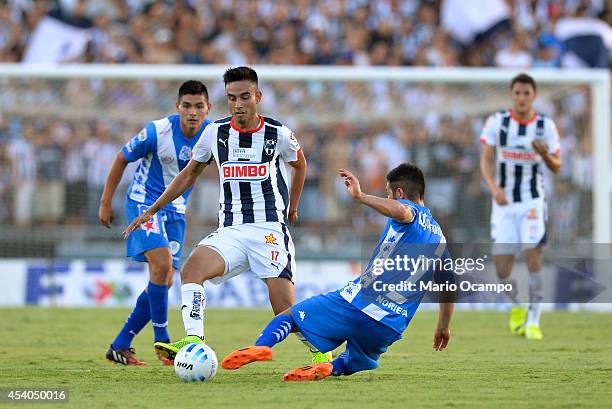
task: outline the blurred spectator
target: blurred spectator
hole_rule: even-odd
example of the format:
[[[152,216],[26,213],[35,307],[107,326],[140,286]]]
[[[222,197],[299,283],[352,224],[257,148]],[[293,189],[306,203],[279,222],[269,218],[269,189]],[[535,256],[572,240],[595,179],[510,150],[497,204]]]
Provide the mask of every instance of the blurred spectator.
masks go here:
[[[34,125],[30,122],[25,122],[15,130],[19,133],[8,143],[6,152],[10,167],[12,182],[13,201],[12,206],[14,223],[18,227],[26,227],[31,225],[32,219],[32,215],[33,197],[36,186],[37,163],[37,157],[33,143],[35,136]]]
[[[37,182],[33,200],[34,204],[33,208],[34,220],[49,225],[57,224],[62,219],[64,214],[65,186],[63,180],[63,164],[64,152],[62,145],[70,136],[68,128],[63,123],[56,122],[38,129],[34,140],[35,152],[37,159]]]
[[[496,66],[503,68],[527,68],[532,65],[533,57],[521,46],[519,38],[514,37],[509,38],[507,47],[499,50],[495,57]]]
[[[533,63],[533,68],[551,68],[558,67],[560,63],[559,62],[560,52],[561,46],[552,35],[543,34],[538,41],[538,50]]]
[[[89,127],[85,124],[78,124],[75,129],[70,129],[70,137],[66,139],[65,148],[65,158],[63,171],[65,176],[66,185],[65,204],[65,224],[81,224],[85,222],[85,211],[87,208],[87,191],[86,168],[84,150],[84,146],[90,133]]]
[[[108,123],[100,119],[96,124],[93,135],[90,136],[83,148],[83,152],[86,164],[87,174],[86,172],[87,186],[87,221],[91,224],[98,224],[98,215],[99,203],[109,169],[121,146],[114,142],[110,133],[110,127]],[[118,203],[114,203],[116,208]]]

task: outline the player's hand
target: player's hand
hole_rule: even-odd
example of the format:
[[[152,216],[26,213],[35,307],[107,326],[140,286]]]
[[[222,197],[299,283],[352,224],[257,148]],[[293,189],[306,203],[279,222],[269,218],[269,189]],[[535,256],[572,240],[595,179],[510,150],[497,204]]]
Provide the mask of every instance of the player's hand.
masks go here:
[[[497,204],[501,206],[504,206],[509,204],[508,199],[507,199],[505,190],[498,186],[496,186],[492,193],[492,195]]]
[[[548,145],[543,142],[538,140],[534,140],[532,143],[532,147],[542,156],[544,156],[548,154]]]
[[[123,238],[126,240],[130,233],[138,229],[142,224],[147,222],[148,221],[155,215],[148,210],[142,214],[134,219],[130,224],[124,231],[123,234]]]
[[[446,348],[449,342],[451,337],[449,328],[443,328],[437,327],[434,334],[433,347],[436,351],[440,351]]]
[[[297,209],[292,210],[290,209],[288,213],[288,219],[290,224],[295,224],[298,220],[298,213]]]
[[[359,180],[352,173],[347,170],[343,169],[339,169],[338,172],[340,176],[344,178],[344,182],[348,192],[350,196],[354,199],[358,199],[362,194]]]
[[[99,209],[99,222],[104,226],[108,228],[111,228],[111,224],[114,218],[114,213],[113,209],[111,205],[106,203],[101,203]]]

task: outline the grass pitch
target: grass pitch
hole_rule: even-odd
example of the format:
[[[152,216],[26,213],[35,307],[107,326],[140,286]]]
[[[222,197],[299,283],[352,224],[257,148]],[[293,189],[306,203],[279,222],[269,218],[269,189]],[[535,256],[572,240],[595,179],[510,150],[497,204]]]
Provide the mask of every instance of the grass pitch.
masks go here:
[[[147,367],[126,367],[109,363],[103,358],[108,346],[128,314],[128,309],[61,309],[22,308],[18,309],[0,309],[2,332],[0,347],[0,388],[69,388],[69,403],[49,405],[54,408],[252,408],[445,408],[600,408],[609,407],[612,397],[612,314],[555,312],[543,314],[542,324],[545,340],[538,342],[512,336],[507,329],[507,313],[456,311],[453,324],[453,338],[447,350],[435,353],[430,345],[438,312],[424,311],[417,313],[402,340],[393,345],[381,359],[380,369],[351,376],[306,383],[283,383],[280,378],[286,371],[309,362],[306,350],[293,336],[275,348],[275,361],[253,364],[234,372],[220,369],[212,383],[181,384],[171,367],[163,367],[155,358],[152,346],[152,331],[149,325],[136,339],[134,345],[140,358],[148,362]],[[271,317],[271,312],[262,310],[211,310],[206,311],[206,335],[219,360],[234,349],[251,344]],[[174,309],[170,314],[170,333],[175,339],[183,335],[180,313]],[[0,404],[4,407],[33,408],[50,407],[42,403]]]

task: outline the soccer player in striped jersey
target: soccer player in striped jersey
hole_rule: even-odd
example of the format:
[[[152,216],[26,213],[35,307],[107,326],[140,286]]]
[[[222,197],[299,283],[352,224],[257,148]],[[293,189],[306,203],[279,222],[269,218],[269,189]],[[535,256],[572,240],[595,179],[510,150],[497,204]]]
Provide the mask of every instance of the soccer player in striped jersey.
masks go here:
[[[174,343],[156,342],[157,351],[171,360],[181,347],[193,342],[204,343],[204,312],[206,301],[203,283],[209,280],[217,284],[249,270],[263,280],[268,287],[270,303],[276,315],[293,305],[296,267],[294,245],[286,224],[296,222],[298,218],[297,209],[306,173],[306,160],[293,132],[275,119],[259,115],[256,109],[263,95],[258,87],[257,73],[249,67],[239,67],[227,70],[223,76],[227,100],[232,116],[215,121],[207,128],[194,148],[192,160],[148,211],[126,229],[126,234],[151,217],[160,209],[192,186],[205,167],[214,160],[218,169],[220,184],[219,228],[200,242],[181,269],[182,315],[187,337]],[[307,343],[300,333],[296,335],[310,348],[315,361],[330,359]],[[291,191],[285,166],[286,162],[292,168]]]
[[[543,337],[539,323],[543,296],[542,269],[542,248],[546,241],[546,220],[547,209],[544,194],[542,171],[543,165],[556,174],[560,171],[561,165],[559,135],[554,122],[549,118],[534,111],[533,104],[536,97],[536,84],[533,78],[525,74],[520,74],[512,79],[510,86],[514,109],[495,113],[488,118],[480,138],[482,146],[481,169],[483,177],[491,193],[493,201],[492,205],[491,224],[494,257],[497,274],[502,283],[511,284],[514,290],[508,294],[513,302],[509,326],[512,333],[534,340],[539,340]],[[523,250],[529,274],[529,304],[527,310],[518,303],[515,281],[511,277],[516,250]]]
[[[208,100],[208,92],[203,82],[190,80],[180,85],[176,107],[179,113],[151,122],[127,143],[116,156],[109,172],[99,206],[99,221],[104,226],[110,229],[113,218],[112,197],[128,163],[141,160],[127,193],[125,206],[128,220],[135,220],[154,203],[177,174],[189,163],[193,149],[204,129],[210,122],[206,118],[211,106]],[[148,263],[150,277],[147,288],[141,293],[132,312],[107,352],[106,359],[126,365],[144,365],[136,357],[130,341],[151,320],[154,331],[155,341],[169,341],[167,322],[168,289],[171,284],[174,269],[178,269],[184,239],[186,218],[185,213],[187,201],[191,188],[161,208],[144,223],[138,225],[127,241],[127,256],[136,261]],[[165,357],[159,356],[164,364],[172,364]]]
[[[350,196],[357,202],[370,207],[387,217],[388,221],[364,274],[338,290],[312,297],[297,304],[275,317],[262,332],[254,345],[234,351],[222,360],[221,367],[233,370],[252,362],[272,360],[272,347],[286,338],[291,331],[300,330],[309,342],[322,350],[333,350],[346,341],[346,350],[330,363],[320,363],[290,370],[283,379],[287,381],[301,381],[318,380],[331,375],[338,376],[377,368],[380,355],[393,343],[399,340],[416,312],[429,284],[439,283],[440,313],[434,335],[433,348],[438,351],[445,349],[450,339],[450,322],[454,306],[454,294],[448,284],[454,283],[451,260],[441,228],[424,205],[425,180],[422,171],[416,166],[405,163],[389,171],[386,180],[387,199],[362,193],[358,179],[349,171],[339,170]],[[393,263],[398,257],[403,260],[400,264]],[[421,264],[410,263],[421,260]]]

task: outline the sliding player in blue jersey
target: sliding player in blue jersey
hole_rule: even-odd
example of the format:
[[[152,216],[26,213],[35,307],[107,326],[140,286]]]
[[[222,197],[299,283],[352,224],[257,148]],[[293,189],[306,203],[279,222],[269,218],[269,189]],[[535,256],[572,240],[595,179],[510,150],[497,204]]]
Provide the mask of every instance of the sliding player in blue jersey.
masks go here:
[[[211,107],[206,86],[202,82],[193,80],[183,83],[179,88],[176,114],[151,122],[127,143],[116,156],[109,173],[100,203],[99,218],[102,225],[110,228],[113,217],[112,197],[128,163],[142,159],[127,192],[125,205],[127,217],[130,222],[145,212],[161,195],[172,180],[190,161],[193,149],[204,129],[210,122],[206,117]],[[149,263],[149,283],[137,300],[134,308],[121,330],[106,353],[106,359],[125,365],[145,365],[136,356],[131,344],[132,339],[150,320],[153,326],[155,341],[168,342],[170,338],[167,331],[168,303],[168,292],[174,270],[178,269],[185,233],[186,205],[191,187],[141,225],[127,240],[127,256],[136,261]],[[159,356],[163,363],[171,365],[171,361]]]
[[[330,363],[320,363],[290,370],[283,378],[288,381],[319,380],[331,375],[340,376],[377,368],[380,355],[386,351],[388,346],[400,339],[427,290],[427,283],[453,283],[453,271],[442,267],[452,265],[443,233],[423,202],[425,187],[424,175],[419,168],[410,164],[401,164],[387,174],[387,199],[364,194],[356,177],[348,171],[340,170],[349,194],[356,201],[372,208],[390,218],[364,274],[341,289],[309,298],[276,316],[263,331],[253,346],[237,350],[225,357],[220,365],[226,369],[237,369],[251,362],[272,360],[272,346],[284,340],[291,331],[300,331],[308,341],[321,351],[331,351],[346,341],[346,350]],[[454,306],[454,294],[448,290],[439,292],[440,311],[433,344],[435,350],[440,351],[446,347],[450,339],[450,322]]]

